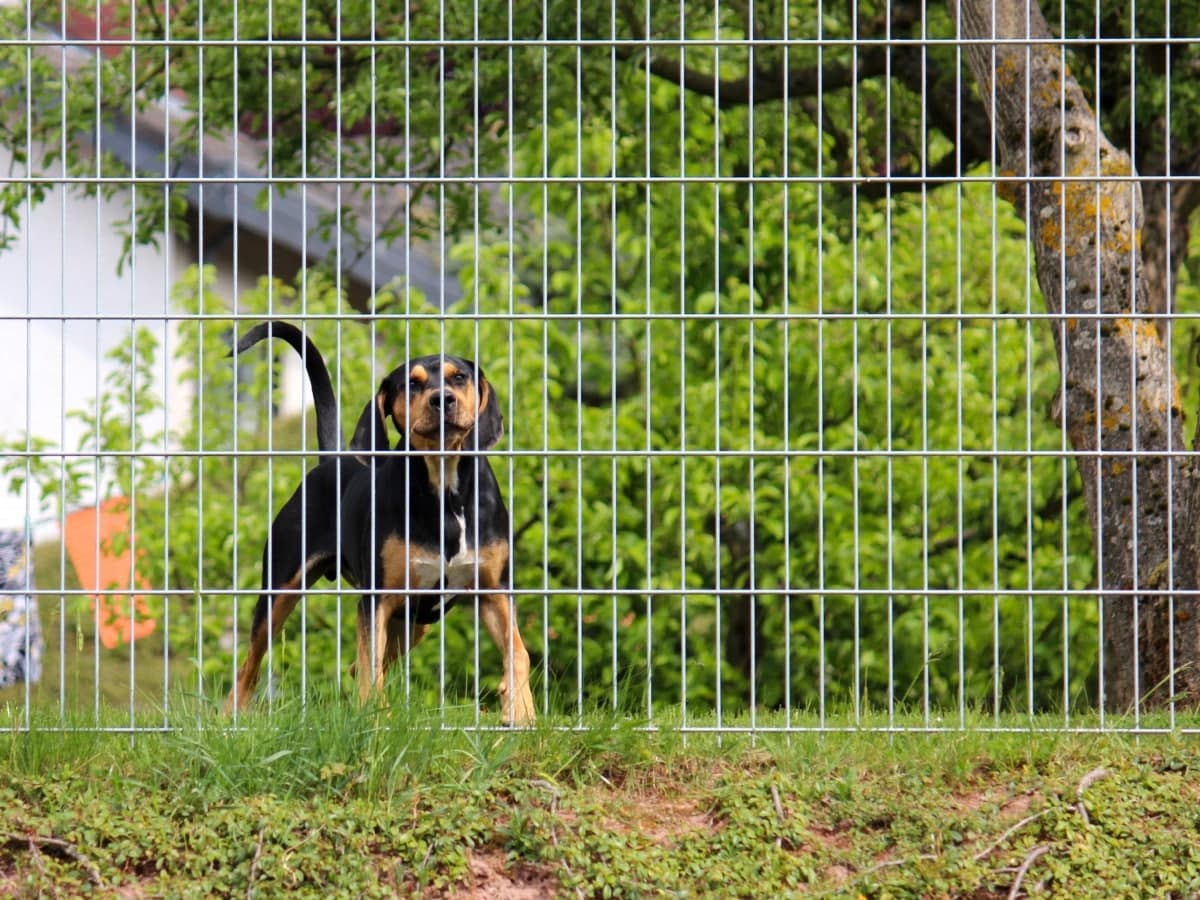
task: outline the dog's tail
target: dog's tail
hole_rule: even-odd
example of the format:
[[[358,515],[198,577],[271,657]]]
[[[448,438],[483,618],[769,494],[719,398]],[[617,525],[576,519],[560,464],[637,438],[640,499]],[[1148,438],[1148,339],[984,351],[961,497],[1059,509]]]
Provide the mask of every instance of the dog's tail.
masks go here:
[[[230,355],[240,354],[259,342],[273,337],[284,340],[303,358],[313,394],[316,416],[318,447],[321,452],[334,451],[343,448],[337,420],[337,405],[328,370],[322,355],[309,338],[296,326],[284,321],[271,320],[260,323],[243,335]]]

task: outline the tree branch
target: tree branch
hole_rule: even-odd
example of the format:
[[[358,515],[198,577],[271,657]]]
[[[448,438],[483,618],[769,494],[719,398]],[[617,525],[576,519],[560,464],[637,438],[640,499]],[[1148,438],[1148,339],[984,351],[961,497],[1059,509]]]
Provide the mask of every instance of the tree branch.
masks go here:
[[[936,540],[930,544],[926,553],[927,558],[949,551],[976,541],[986,541],[991,539],[995,533],[990,519],[985,525],[965,529],[961,532]],[[1059,492],[1054,492],[1034,513],[1035,517],[1043,519],[1060,517],[1063,509],[1063,495]],[[919,533],[914,534],[910,531],[907,536],[918,540],[923,536]]]
[[[889,172],[884,176],[867,179],[859,187],[858,194],[859,198],[875,200],[907,193],[924,191],[944,184],[960,176],[967,167],[983,160],[975,160],[969,163],[963,161],[957,148],[951,150],[923,173],[919,171]],[[906,180],[894,180],[898,177]]]
[[[649,54],[638,48],[621,45],[614,49],[619,59],[636,61],[652,74],[693,93],[715,99],[718,108],[725,109],[780,100],[785,96],[796,98],[849,87],[862,80],[884,75],[887,70],[889,49],[881,46],[872,46],[859,51],[855,65],[830,65],[805,68],[785,67],[781,61],[765,67],[755,69],[740,78],[728,79],[687,67],[677,59]],[[637,41],[647,40],[637,15],[628,2],[622,2],[620,8],[626,24]],[[919,15],[919,8],[898,5],[897,9],[910,10],[902,16],[893,16],[892,33],[911,26],[914,15]]]
[[[800,106],[809,116],[812,121],[825,133],[831,135],[833,142],[832,160],[848,160],[852,158],[849,136],[833,122],[829,114],[828,107],[822,104],[818,116],[818,104],[814,98],[808,97],[800,99]]]
[[[715,99],[718,109],[727,109],[749,105],[752,97],[755,105],[783,99],[785,95],[793,98],[816,95],[818,90],[833,91],[849,87],[862,80],[882,76],[886,71],[887,51],[881,47],[873,47],[860,52],[856,66],[826,65],[823,71],[817,67],[785,70],[781,64],[754,71],[739,79],[721,79],[713,75],[688,68],[675,59],[651,56],[648,64],[642,63],[650,73],[694,93]],[[624,46],[618,49],[618,56],[627,59],[643,56],[638,50]]]
[[[24,834],[6,833],[0,834],[0,840],[11,846],[19,846],[24,845],[30,848],[40,848],[53,851],[76,862],[83,867],[93,885],[101,889],[105,888],[105,882],[95,864],[73,844],[63,839],[28,832]]]

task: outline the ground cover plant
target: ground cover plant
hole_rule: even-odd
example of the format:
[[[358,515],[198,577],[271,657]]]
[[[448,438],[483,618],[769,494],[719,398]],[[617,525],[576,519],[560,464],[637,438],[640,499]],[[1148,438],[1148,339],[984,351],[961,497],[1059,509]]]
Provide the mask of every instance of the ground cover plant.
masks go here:
[[[313,896],[699,896],[1009,896],[1011,892],[1082,896],[1194,896],[1200,889],[1200,748],[1178,736],[1069,735],[1043,732],[903,734],[857,732],[748,737],[644,731],[636,721],[595,716],[590,730],[556,730],[547,723],[530,732],[446,729],[399,704],[384,713],[325,699],[304,708],[289,703],[244,719],[238,730],[198,709],[191,725],[168,733],[11,732],[0,741],[0,891],[13,896],[271,896],[290,891]]]

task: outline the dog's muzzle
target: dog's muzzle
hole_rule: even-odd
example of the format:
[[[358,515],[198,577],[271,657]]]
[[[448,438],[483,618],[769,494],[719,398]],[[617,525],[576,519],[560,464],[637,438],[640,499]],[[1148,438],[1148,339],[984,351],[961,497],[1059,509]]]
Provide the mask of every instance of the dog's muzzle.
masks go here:
[[[440,411],[447,416],[454,414],[457,403],[457,399],[454,394],[448,391],[440,391],[433,394],[430,398],[429,403],[432,408]]]

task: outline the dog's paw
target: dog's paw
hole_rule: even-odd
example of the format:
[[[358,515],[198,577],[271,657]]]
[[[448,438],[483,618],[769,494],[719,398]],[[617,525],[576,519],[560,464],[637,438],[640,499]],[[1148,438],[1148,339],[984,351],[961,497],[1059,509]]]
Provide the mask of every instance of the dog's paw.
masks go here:
[[[531,692],[527,682],[516,686],[514,696],[510,696],[509,685],[506,678],[500,684],[498,690],[500,695],[503,714],[503,724],[510,727],[525,727],[532,726],[536,720],[536,712]]]

